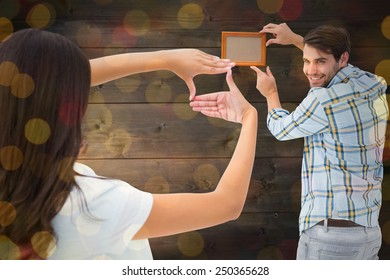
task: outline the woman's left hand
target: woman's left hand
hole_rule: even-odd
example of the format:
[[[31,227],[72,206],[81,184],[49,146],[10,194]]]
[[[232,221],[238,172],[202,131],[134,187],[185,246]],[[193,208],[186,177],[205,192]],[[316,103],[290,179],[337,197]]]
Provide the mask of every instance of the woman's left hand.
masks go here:
[[[190,100],[194,99],[196,92],[196,88],[193,79],[196,76],[200,74],[218,74],[225,73],[232,68],[235,64],[227,59],[221,59],[217,56],[211,55],[197,49],[176,49],[170,50],[163,51],[166,56],[166,68],[174,73],[184,81],[187,85],[189,89],[190,93]]]

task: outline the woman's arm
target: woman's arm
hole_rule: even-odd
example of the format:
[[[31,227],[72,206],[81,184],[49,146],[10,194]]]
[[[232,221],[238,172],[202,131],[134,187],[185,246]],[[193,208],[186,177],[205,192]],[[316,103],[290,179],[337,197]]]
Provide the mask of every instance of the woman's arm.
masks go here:
[[[254,160],[257,132],[257,110],[246,101],[234,83],[230,71],[226,75],[230,91],[197,96],[191,105],[195,111],[199,111],[208,116],[219,117],[230,121],[242,123],[240,136],[231,160],[214,191],[200,194],[191,193],[173,194],[155,194],[152,210],[146,222],[133,239],[142,239],[170,235],[217,225],[239,217],[245,202],[251,176]]]
[[[166,50],[149,52],[133,53],[127,53],[102,57],[90,60],[91,70],[91,85],[93,86],[105,83],[119,78],[138,73],[160,70],[170,70],[180,77],[187,85],[190,91],[191,100],[195,95],[195,87],[193,79],[196,75],[203,74],[218,74],[227,72],[235,64],[228,60],[219,58],[196,49],[176,49],[174,50]]]

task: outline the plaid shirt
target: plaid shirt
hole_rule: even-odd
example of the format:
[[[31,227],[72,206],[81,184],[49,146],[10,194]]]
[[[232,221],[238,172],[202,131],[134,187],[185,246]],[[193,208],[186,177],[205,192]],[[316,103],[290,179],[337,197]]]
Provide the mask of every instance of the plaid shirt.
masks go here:
[[[381,185],[383,177],[383,168],[382,159],[388,115],[388,108],[386,98],[386,83],[383,78],[349,65],[338,72],[326,88],[312,88],[307,96],[291,114],[283,109],[274,109],[268,114],[267,123],[270,132],[279,140],[287,140],[304,137],[304,144],[302,170],[302,180],[301,211],[299,219],[299,228],[300,232],[313,226],[317,223],[328,218],[351,220],[363,226],[372,227],[378,225],[378,217],[382,201],[381,192]]]

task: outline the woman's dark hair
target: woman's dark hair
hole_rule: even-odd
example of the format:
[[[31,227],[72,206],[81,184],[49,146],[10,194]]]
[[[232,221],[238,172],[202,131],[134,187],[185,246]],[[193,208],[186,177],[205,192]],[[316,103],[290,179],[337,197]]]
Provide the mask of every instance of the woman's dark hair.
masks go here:
[[[33,29],[26,29],[16,32],[0,44],[0,247],[0,259],[9,258],[47,258],[51,241],[55,238],[55,233],[51,224],[52,220],[62,207],[73,187],[77,187],[73,165],[78,155],[81,143],[81,122],[87,106],[91,75],[89,61],[79,48],[72,42],[59,34]],[[26,254],[24,248],[33,248],[34,255]]]
[[[350,37],[349,32],[345,29],[341,27],[337,27],[330,25],[322,25],[315,28],[308,32],[304,38],[304,43],[329,54],[332,54],[337,62],[338,62],[344,52],[351,53],[351,48]]]

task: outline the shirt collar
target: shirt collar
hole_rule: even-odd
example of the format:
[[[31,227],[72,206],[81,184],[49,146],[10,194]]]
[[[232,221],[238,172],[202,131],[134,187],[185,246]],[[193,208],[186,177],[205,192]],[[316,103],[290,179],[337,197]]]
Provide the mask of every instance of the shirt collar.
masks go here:
[[[348,78],[351,74],[357,70],[357,68],[350,64],[347,65],[347,66],[339,70],[337,73],[330,82],[327,87],[328,88],[332,87],[334,85],[343,82],[344,80],[348,80]]]

